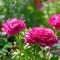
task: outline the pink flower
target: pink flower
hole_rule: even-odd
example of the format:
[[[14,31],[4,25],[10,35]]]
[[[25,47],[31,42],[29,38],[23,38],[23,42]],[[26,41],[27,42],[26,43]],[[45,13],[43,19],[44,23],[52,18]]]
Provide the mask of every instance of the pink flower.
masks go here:
[[[43,4],[39,4],[37,7],[37,10],[42,10],[44,6]]]
[[[2,28],[1,28],[3,32],[6,32],[7,36],[11,37],[9,36],[14,35],[20,32],[21,30],[26,28],[26,24],[24,22],[26,21],[22,20],[18,20],[17,18],[13,18],[6,21],[7,22],[2,23]]]
[[[58,38],[57,37],[51,29],[42,27],[35,27],[31,29],[26,33],[25,39],[24,37],[26,43],[33,44],[39,44],[44,47],[47,46],[52,47],[56,42],[57,44]]]
[[[50,2],[54,2],[54,0],[49,0]]]
[[[57,30],[60,30],[60,14],[56,14],[52,16],[49,18],[49,19],[48,23]]]

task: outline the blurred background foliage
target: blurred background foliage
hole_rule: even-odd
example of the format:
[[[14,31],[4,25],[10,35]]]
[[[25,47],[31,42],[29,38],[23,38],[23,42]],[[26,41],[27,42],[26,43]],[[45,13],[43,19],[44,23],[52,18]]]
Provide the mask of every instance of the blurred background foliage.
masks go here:
[[[27,26],[28,27],[38,26],[43,25],[47,27],[49,27],[48,23],[47,22],[48,18],[52,15],[58,13],[60,13],[60,1],[58,0],[59,1],[55,0],[53,1],[55,2],[51,2],[48,0],[42,0],[38,3],[35,3],[34,0],[11,0],[13,1],[9,0],[0,0],[0,26],[1,24],[1,23],[10,18],[17,17],[18,18],[25,19]],[[39,4],[43,4],[43,9],[41,10],[42,9],[37,9],[37,7]]]

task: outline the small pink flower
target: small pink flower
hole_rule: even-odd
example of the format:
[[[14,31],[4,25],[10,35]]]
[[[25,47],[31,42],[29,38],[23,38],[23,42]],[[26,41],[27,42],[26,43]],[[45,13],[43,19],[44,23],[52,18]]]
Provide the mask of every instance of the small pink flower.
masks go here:
[[[14,35],[20,32],[21,30],[26,28],[26,24],[24,22],[26,21],[22,20],[18,20],[17,18],[13,18],[6,21],[7,22],[2,23],[2,28],[0,29],[4,32],[6,32],[7,36],[11,37],[9,36]]]
[[[46,46],[50,46],[51,48],[56,42],[57,44],[58,38],[57,37],[51,29],[42,27],[35,27],[29,30],[28,31],[26,34],[25,38],[24,38],[26,43],[33,44],[39,44],[44,47]]]
[[[49,0],[50,2],[54,2],[54,0]]]
[[[37,10],[42,10],[44,6],[43,4],[39,4],[37,7]]]
[[[49,18],[49,19],[48,23],[57,30],[60,30],[60,14],[56,14],[52,16]]]

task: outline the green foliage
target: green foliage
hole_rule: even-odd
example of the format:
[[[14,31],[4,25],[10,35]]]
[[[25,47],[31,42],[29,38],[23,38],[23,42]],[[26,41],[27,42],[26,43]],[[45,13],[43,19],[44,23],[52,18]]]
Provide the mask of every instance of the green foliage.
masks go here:
[[[43,10],[37,10],[37,6],[40,4],[34,4],[33,0],[21,0],[23,1],[19,0],[18,1],[16,0],[11,0],[13,1],[9,0],[3,0],[1,1],[0,12],[0,17],[1,15],[0,19],[1,21],[0,22],[2,22],[10,18],[17,17],[18,18],[25,19],[27,24],[27,27],[38,26],[43,25],[48,27],[47,21],[49,17],[53,14],[58,13],[60,13],[60,7],[59,9],[60,3],[60,1],[58,1],[56,0],[55,2],[51,3],[47,1],[45,2],[41,2],[45,5],[44,6]],[[34,24],[33,25],[33,23],[34,23]]]

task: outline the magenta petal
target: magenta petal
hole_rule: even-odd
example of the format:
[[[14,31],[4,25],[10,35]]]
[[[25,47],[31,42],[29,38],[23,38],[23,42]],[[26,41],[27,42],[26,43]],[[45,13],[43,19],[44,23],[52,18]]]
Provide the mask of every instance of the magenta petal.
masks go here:
[[[26,34],[25,38],[24,38],[26,42],[26,43],[33,44],[38,44],[44,47],[46,46],[53,47],[53,46],[56,42],[57,44],[58,38],[54,33],[53,30],[49,29],[51,28],[39,27],[33,27],[32,29],[28,30],[28,32]]]
[[[17,18],[13,18],[8,20],[2,24],[2,28],[1,29],[2,31],[7,33],[7,37],[11,37],[9,36],[14,35],[18,33],[22,30],[26,28],[26,25],[24,20],[18,20]]]

